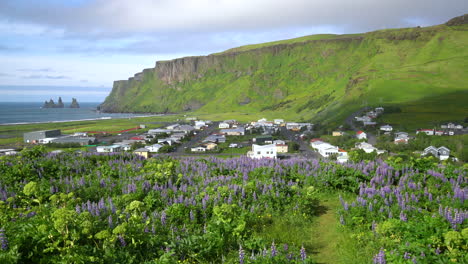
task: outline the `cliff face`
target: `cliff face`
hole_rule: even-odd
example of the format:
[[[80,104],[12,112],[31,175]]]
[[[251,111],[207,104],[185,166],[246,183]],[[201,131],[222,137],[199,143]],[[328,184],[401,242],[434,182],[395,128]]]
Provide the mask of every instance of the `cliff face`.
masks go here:
[[[351,109],[359,107],[363,100],[372,103],[388,104],[409,100],[417,100],[427,95],[427,91],[434,95],[466,89],[466,74],[462,73],[467,53],[467,25],[464,19],[456,18],[444,25],[425,28],[414,28],[378,31],[364,34],[320,37],[313,36],[271,44],[242,47],[222,53],[157,62],[155,68],[147,69],[124,81],[115,81],[112,91],[101,106],[101,110],[111,112],[177,112],[198,110],[198,112],[244,112],[279,111],[283,115],[298,116],[308,119],[316,116],[323,117],[346,106]],[[407,93],[414,86],[414,92]]]

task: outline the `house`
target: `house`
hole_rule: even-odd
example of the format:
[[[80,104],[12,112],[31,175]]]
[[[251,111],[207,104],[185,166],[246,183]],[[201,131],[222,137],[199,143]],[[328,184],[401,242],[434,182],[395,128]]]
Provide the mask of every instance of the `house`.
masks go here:
[[[122,146],[114,144],[116,145],[104,146],[98,146],[96,149],[97,152],[102,153],[118,152],[121,151],[121,147]]]
[[[441,128],[450,129],[463,129],[463,126],[458,124],[450,123],[442,125],[441,124]]]
[[[380,127],[380,130],[383,131],[391,132],[393,129],[393,127],[389,125],[384,125]]]
[[[368,111],[366,115],[371,118],[375,118],[379,115],[377,113],[373,111]]]
[[[317,148],[316,148],[320,155],[324,157],[329,157],[332,155],[338,155],[339,149],[339,148],[330,144],[326,142],[322,142],[322,143],[317,145]]]
[[[283,124],[284,123],[284,119],[274,119],[274,124],[279,125]]]
[[[315,147],[321,144],[325,142],[321,139],[319,138],[315,138],[310,140],[310,144],[312,148],[317,148]]]
[[[146,125],[144,124],[140,124],[139,127],[141,129],[145,129],[146,127]]]
[[[333,131],[332,134],[332,136],[336,137],[337,136],[343,136],[344,134],[344,132],[340,131]]]
[[[43,130],[41,131],[37,131],[25,133],[23,134],[23,138],[25,143],[30,143],[35,144],[39,143],[40,140],[42,140],[46,138],[55,138],[61,136],[61,130]]]
[[[141,148],[134,150],[134,152],[133,153],[140,156],[145,158],[146,160],[149,156],[149,150],[145,148]]]
[[[167,144],[171,146],[176,143],[178,143],[174,140],[176,139],[170,138],[161,138],[163,139],[159,139],[158,138],[157,143],[162,144]]]
[[[159,144],[154,144],[152,145],[144,147],[150,152],[159,152],[159,149],[163,147],[163,145]]]
[[[252,141],[257,144],[271,144],[273,143],[273,139],[272,136],[265,135],[263,136],[259,136],[255,138],[254,137]]]
[[[113,144],[116,145],[120,146],[121,150],[126,151],[127,151],[131,150],[131,144],[126,143],[122,142],[117,142]]]
[[[438,136],[442,136],[444,133],[444,131],[436,130],[435,129],[434,134]]]
[[[220,122],[218,127],[221,129],[226,129],[230,128],[230,124],[225,122]]]
[[[425,133],[427,135],[434,135],[434,130],[432,129],[420,129],[416,131],[416,134]]]
[[[141,136],[135,136],[130,138],[132,140],[145,140],[145,137]]]
[[[382,154],[386,152],[383,150],[379,150],[373,146],[373,145],[366,142],[358,142],[360,143],[356,143],[355,148],[364,150],[364,152],[369,153],[371,153],[375,151],[378,154]]]
[[[276,148],[276,152],[279,153],[287,153],[288,151],[288,145],[286,144],[275,144]]]
[[[245,135],[245,129],[242,127],[236,127],[238,128],[226,129],[221,129],[220,132],[222,134],[230,136],[238,136]]]
[[[199,146],[191,148],[191,152],[206,152],[207,149],[205,147],[201,146]]]
[[[373,120],[368,116],[363,116],[361,117],[355,117],[356,121],[365,122],[370,122]]]
[[[188,134],[196,129],[192,126],[188,125],[180,125],[176,127],[173,130],[173,132],[182,132],[186,134]]]
[[[404,132],[398,132],[396,133],[395,134],[394,143],[397,144],[402,144],[400,143],[406,144],[408,143],[409,137],[408,133]]]
[[[240,146],[236,143],[230,143],[229,146],[229,148],[237,148]]]
[[[0,149],[0,156],[2,156],[7,155],[5,156],[12,155],[16,155],[17,153],[18,152],[14,150],[16,149]]]
[[[450,154],[450,150],[444,146],[437,148],[433,146],[430,146],[423,150],[422,156],[430,155],[430,154],[437,158],[438,158],[441,160],[445,160],[449,158]]]
[[[377,124],[376,122],[370,121],[364,121],[363,124],[365,126],[373,126]]]
[[[95,137],[79,136],[60,136],[62,137],[52,138],[51,138],[49,142],[52,143],[66,144],[69,143],[75,143],[80,145],[83,146],[95,143],[96,142],[96,138]],[[43,139],[46,140],[48,139]]]
[[[337,160],[339,163],[346,163],[348,160],[348,152],[342,149],[338,149],[338,153]]]
[[[287,143],[283,140],[275,140],[274,139],[273,144],[278,145],[282,144],[286,144]]]
[[[87,137],[88,135],[88,133],[86,132],[76,132],[72,135],[75,136]]]
[[[375,107],[375,113],[376,111],[379,115],[380,114],[384,112],[384,108],[382,107],[377,107],[376,109]]]
[[[204,143],[202,146],[206,148],[206,150],[213,150],[217,148],[217,144],[212,142],[207,142],[209,143]]]
[[[154,135],[157,134],[168,134],[172,132],[172,130],[166,129],[150,129],[149,131],[148,129],[148,134]]]
[[[362,139],[367,139],[367,134],[363,131],[359,130],[361,131],[357,131],[356,135],[357,139],[361,140]]]
[[[226,142],[226,138],[225,135],[215,134],[211,134],[213,135],[210,135],[203,140],[203,142],[209,142],[220,143],[224,143]]]
[[[199,130],[202,129],[207,126],[206,122],[204,121],[195,121],[194,126],[194,128]]]
[[[276,147],[274,144],[264,145],[259,145],[253,144],[252,147],[252,151],[247,152],[248,157],[255,159],[268,158],[272,159],[276,159],[277,155]]]

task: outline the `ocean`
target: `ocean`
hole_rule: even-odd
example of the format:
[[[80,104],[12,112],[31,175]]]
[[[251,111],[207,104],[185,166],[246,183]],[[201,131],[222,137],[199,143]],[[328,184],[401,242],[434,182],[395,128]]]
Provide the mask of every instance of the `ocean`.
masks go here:
[[[79,102],[81,108],[71,109],[73,108],[40,108],[43,106],[43,102],[34,103],[32,102],[0,102],[0,124],[13,124],[34,123],[55,122],[72,121],[83,120],[117,118],[124,118],[142,116],[146,116],[143,114],[109,113],[101,113],[96,111],[96,107],[101,103]],[[69,106],[69,102],[65,102],[65,107]]]

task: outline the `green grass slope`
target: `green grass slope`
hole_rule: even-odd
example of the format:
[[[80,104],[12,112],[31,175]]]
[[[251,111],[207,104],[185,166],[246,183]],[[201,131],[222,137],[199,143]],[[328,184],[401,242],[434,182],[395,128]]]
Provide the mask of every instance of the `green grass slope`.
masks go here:
[[[191,57],[174,60],[145,71],[129,81],[116,82],[113,90],[101,107],[108,111],[135,112],[178,112],[189,111],[202,114],[232,113],[233,116],[247,114],[256,116],[279,117],[295,120],[306,120],[319,121],[329,125],[336,125],[352,112],[365,106],[394,105],[405,107],[404,112],[426,115],[437,112],[437,117],[446,120],[468,116],[468,81],[468,24],[454,23],[424,28],[411,28],[384,30],[361,34],[347,35],[319,35],[262,44],[245,46],[203,57]]]

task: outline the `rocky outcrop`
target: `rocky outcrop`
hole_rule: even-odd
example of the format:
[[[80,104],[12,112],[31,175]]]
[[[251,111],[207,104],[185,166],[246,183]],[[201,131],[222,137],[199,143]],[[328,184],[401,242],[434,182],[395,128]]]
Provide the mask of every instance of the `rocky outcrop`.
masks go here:
[[[43,108],[64,108],[64,105],[62,101],[61,97],[59,97],[57,105],[53,100],[53,99],[48,100],[50,101],[45,101],[44,106],[43,104]]]
[[[79,103],[78,103],[76,98],[72,98],[72,103],[70,104],[70,108],[80,108],[80,107]]]

